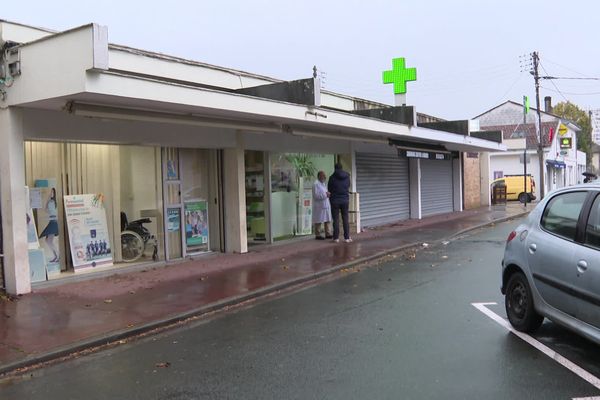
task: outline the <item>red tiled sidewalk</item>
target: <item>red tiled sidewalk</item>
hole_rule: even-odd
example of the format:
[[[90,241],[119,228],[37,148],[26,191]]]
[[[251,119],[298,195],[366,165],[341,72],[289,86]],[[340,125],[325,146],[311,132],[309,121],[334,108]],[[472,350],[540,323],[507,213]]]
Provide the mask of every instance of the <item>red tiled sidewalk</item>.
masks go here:
[[[246,300],[329,274],[350,264],[365,261],[403,247],[426,242],[431,243],[449,238],[459,233],[494,222],[524,215],[524,208],[519,203],[436,216],[418,221],[413,220],[366,231],[354,237],[354,242],[349,244],[310,240],[254,247],[246,254],[215,254],[176,264],[94,278],[34,289],[33,293],[20,297],[15,301],[0,300],[0,374],[13,370],[19,367],[54,358],[85,348],[115,340]]]

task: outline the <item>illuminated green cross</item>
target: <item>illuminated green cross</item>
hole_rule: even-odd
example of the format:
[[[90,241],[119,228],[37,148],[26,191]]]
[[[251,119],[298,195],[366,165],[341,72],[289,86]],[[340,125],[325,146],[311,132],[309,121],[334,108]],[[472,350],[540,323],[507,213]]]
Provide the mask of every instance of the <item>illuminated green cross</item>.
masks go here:
[[[383,83],[386,84],[393,83],[394,87],[394,94],[403,94],[407,92],[406,85],[406,81],[416,81],[417,77],[416,72],[416,68],[405,68],[405,58],[396,58],[392,60],[393,70],[383,71]]]

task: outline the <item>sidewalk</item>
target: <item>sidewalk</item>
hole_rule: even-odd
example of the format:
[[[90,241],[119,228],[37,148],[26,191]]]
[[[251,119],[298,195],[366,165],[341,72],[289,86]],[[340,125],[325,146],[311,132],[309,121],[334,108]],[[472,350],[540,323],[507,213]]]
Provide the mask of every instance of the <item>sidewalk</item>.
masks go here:
[[[511,203],[505,206],[496,206],[431,217],[419,221],[411,220],[366,231],[354,237],[354,242],[349,244],[326,241],[305,240],[275,245],[252,247],[248,254],[213,254],[177,264],[71,282],[34,289],[33,293],[11,300],[0,298],[0,374],[40,362],[57,358],[87,348],[104,344],[232,305],[328,275],[354,264],[365,262],[416,244],[438,242],[479,227],[524,215],[525,211],[521,204]]]

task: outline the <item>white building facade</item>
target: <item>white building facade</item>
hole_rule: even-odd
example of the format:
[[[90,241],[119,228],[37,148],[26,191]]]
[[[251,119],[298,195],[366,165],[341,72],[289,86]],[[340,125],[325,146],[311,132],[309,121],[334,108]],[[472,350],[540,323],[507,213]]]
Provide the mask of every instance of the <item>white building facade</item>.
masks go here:
[[[507,151],[500,153],[491,153],[485,156],[489,161],[482,176],[487,176],[488,187],[493,180],[509,175],[524,175],[524,152],[527,151],[527,159],[526,172],[534,177],[537,186],[535,195],[539,199],[540,193],[540,165],[538,155],[538,144],[540,140],[537,127],[537,113],[533,108],[523,121],[523,105],[508,101],[476,117],[483,130],[501,131]],[[546,111],[541,112],[542,125],[541,129],[543,148],[543,158],[544,190],[546,194],[550,191],[561,187],[573,185],[583,181],[583,174],[586,170],[586,153],[577,150],[577,138],[576,133],[580,130],[578,126]]]
[[[356,113],[357,108],[391,108],[380,104],[320,90],[318,79],[306,79],[299,84],[108,43],[107,27],[90,24],[59,33],[0,20],[0,43],[3,47],[0,113],[0,184],[4,285],[8,293],[19,294],[31,292],[32,282],[105,268],[94,257],[106,256],[116,266],[131,266],[130,249],[125,244],[125,233],[132,230],[131,221],[142,220],[147,231],[136,262],[167,263],[211,251],[245,253],[254,243],[269,243],[311,233],[309,189],[316,169],[331,173],[335,162],[340,162],[353,178],[355,230],[360,231],[364,211],[364,225],[462,210],[462,151],[504,151],[503,144],[467,135],[455,134]],[[70,201],[78,196],[93,196],[96,205],[101,204],[107,221],[97,229],[74,229],[67,217]],[[79,270],[75,258],[80,256],[91,262]],[[286,93],[287,87],[300,88],[301,95]],[[439,185],[427,185],[444,173]],[[301,163],[314,171],[301,174]],[[76,243],[75,237],[86,238],[87,243]],[[435,198],[444,200],[436,209]],[[398,198],[404,206],[396,207]]]

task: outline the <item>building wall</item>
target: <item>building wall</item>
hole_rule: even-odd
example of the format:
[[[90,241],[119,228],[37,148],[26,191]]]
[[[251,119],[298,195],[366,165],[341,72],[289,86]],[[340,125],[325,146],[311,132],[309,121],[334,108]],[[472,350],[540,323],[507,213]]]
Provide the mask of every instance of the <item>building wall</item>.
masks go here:
[[[522,155],[515,153],[492,153],[490,156],[489,181],[490,182],[494,181],[495,172],[502,172],[502,176],[511,175],[523,175],[523,164],[520,162]],[[540,179],[538,158],[536,154],[528,154],[529,158],[529,161],[527,165],[527,173],[532,175],[536,184],[535,196],[539,198],[540,193],[539,186]]]
[[[481,187],[480,158],[479,153],[466,153],[465,152],[463,160],[464,182],[464,207],[466,210],[476,208],[481,206]]]

